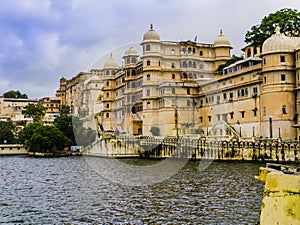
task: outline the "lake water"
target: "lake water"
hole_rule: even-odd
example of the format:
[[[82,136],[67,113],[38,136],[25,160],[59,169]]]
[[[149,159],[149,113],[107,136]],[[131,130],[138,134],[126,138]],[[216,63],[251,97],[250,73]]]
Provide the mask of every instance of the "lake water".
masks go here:
[[[55,158],[35,158],[23,156],[0,157],[0,223],[23,224],[255,224],[259,222],[260,209],[263,191],[263,184],[253,178],[258,172],[259,167],[265,164],[245,163],[213,162],[205,171],[199,171],[199,162],[189,162],[174,176],[161,182],[146,186],[128,186],[112,182],[102,177],[91,168],[83,157]],[[128,159],[123,162],[139,165],[148,164],[148,160]]]

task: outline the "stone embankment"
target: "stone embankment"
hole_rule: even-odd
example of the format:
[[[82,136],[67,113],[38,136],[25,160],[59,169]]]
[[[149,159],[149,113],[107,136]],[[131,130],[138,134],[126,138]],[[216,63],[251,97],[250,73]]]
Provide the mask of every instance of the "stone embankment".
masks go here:
[[[259,176],[255,177],[264,183],[265,183],[265,187],[263,195],[261,210],[260,225],[278,224],[283,225],[300,224],[300,167],[296,167],[284,165],[267,163],[267,167],[261,167],[260,170]]]

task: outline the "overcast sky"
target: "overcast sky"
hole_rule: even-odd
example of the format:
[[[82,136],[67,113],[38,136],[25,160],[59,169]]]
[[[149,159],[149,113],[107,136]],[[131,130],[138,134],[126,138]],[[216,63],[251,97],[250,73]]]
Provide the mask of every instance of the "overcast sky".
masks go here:
[[[155,30],[159,33],[162,40],[192,40],[197,36],[197,41],[203,43],[212,43],[222,29],[225,36],[229,38],[233,47],[232,54],[241,55],[240,49],[245,46],[244,35],[252,26],[259,23],[264,16],[283,8],[300,8],[300,0],[190,0],[179,1],[175,0],[0,0],[0,95],[9,90],[18,90],[22,93],[26,93],[31,98],[40,98],[48,96],[55,96],[55,92],[59,85],[59,79],[63,76],[69,79],[81,71],[88,71],[91,67],[98,68],[102,67],[101,63],[92,64],[98,59],[115,48],[128,43],[141,41],[144,33],[149,29],[149,24],[153,23]]]

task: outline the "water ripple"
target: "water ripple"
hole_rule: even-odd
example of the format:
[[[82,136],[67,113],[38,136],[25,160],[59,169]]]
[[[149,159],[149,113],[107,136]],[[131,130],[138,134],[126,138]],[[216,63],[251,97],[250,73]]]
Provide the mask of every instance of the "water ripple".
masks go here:
[[[112,183],[98,175],[80,157],[68,158],[61,158],[39,159],[21,156],[23,157],[0,157],[0,223],[23,224],[256,224],[259,220],[259,215],[263,185],[252,177],[258,173],[259,164],[239,163],[212,163],[206,171],[199,171],[199,162],[189,162],[180,172],[169,179],[151,186],[137,187],[123,186],[119,184]],[[127,160],[130,164],[145,165],[150,163],[146,161]]]

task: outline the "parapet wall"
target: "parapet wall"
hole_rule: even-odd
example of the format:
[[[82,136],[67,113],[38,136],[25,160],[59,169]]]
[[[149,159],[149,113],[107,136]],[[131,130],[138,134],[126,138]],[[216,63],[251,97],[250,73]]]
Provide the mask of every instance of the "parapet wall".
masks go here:
[[[3,144],[1,145],[0,146],[0,156],[3,155],[26,155],[28,154],[28,150],[22,145],[18,144]]]

